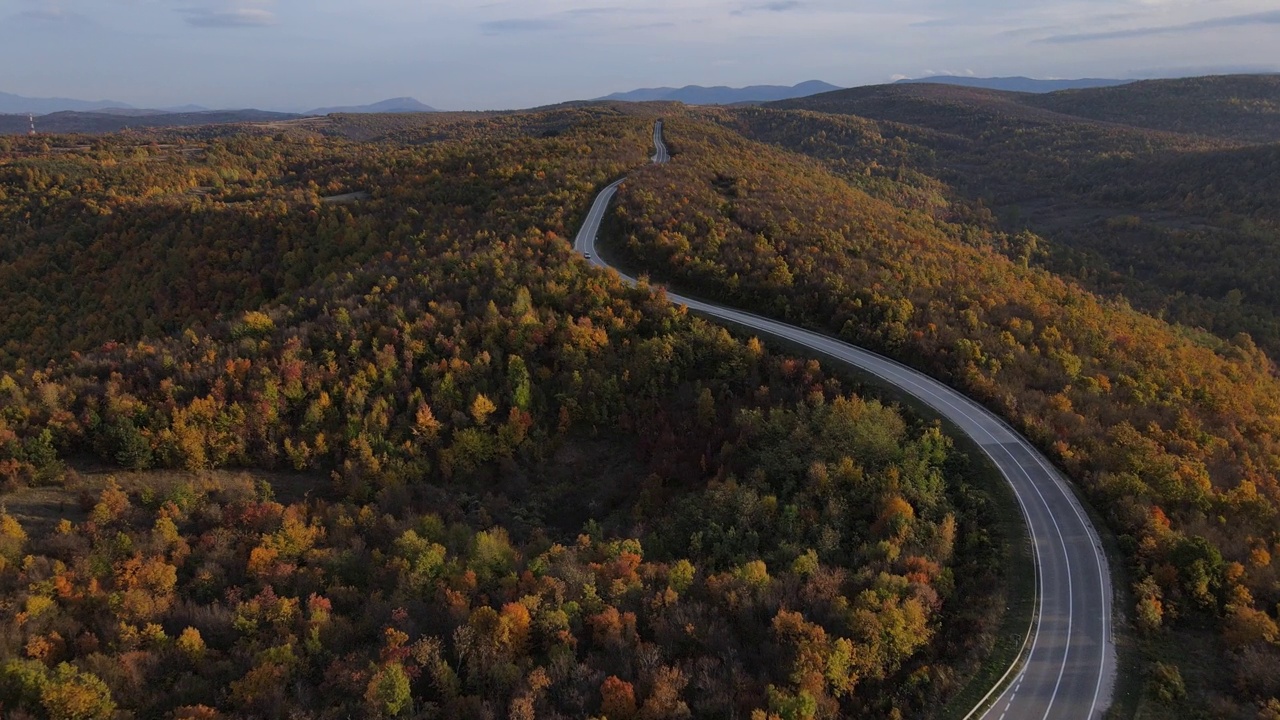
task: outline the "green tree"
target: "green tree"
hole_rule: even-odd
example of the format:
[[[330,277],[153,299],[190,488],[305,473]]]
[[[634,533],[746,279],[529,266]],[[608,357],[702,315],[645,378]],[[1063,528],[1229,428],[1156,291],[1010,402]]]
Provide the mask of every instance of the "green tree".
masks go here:
[[[48,681],[41,690],[41,703],[50,717],[71,720],[106,720],[113,717],[116,707],[109,689],[103,681],[91,673],[81,671],[67,663],[60,663],[54,670]]]
[[[365,699],[373,712],[379,716],[399,717],[410,709],[412,702],[410,681],[402,666],[398,663],[390,663],[375,671],[366,688]]]
[[[512,400],[513,406],[524,411],[528,411],[532,400],[532,386],[527,366],[524,360],[518,355],[512,355],[508,362],[508,381],[512,389]]]
[[[0,701],[6,708],[21,708],[31,711],[39,710],[44,689],[49,681],[47,668],[37,660],[11,659],[0,668]]]
[[[134,470],[144,470],[150,467],[153,461],[152,447],[146,436],[127,418],[121,417],[112,422],[107,428],[107,436],[113,459],[122,466]]]

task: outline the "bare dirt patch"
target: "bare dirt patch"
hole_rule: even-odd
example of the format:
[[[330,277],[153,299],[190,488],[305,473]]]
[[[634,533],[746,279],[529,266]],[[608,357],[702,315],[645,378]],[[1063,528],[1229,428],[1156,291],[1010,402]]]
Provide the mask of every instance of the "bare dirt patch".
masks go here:
[[[87,468],[67,472],[62,486],[31,487],[0,495],[0,505],[21,524],[31,537],[40,537],[52,531],[63,518],[77,524],[88,517],[88,508],[112,478],[131,496],[164,498],[187,486],[198,492],[219,491],[234,495],[253,496],[262,482],[268,484],[276,500],[285,504],[300,502],[311,496],[321,496],[330,493],[330,482],[322,476],[257,470],[214,470],[197,472],[161,471],[138,472]]]

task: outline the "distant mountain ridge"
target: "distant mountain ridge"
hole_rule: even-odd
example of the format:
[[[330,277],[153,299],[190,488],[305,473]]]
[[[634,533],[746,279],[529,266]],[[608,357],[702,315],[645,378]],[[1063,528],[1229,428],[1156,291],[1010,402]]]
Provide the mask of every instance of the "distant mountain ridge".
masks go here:
[[[32,98],[8,93],[0,92],[0,114],[44,114],[67,111],[80,112],[90,112],[108,109],[135,109],[127,104],[111,100],[87,101],[65,98]]]
[[[1130,80],[1092,78],[1043,80],[1020,76],[1006,77],[931,76],[922,78],[897,80],[895,84],[941,84],[1015,92],[1038,93],[1047,93],[1073,89],[1084,89],[1125,85],[1134,81]]]
[[[325,115],[337,113],[355,113],[359,114],[388,113],[439,112],[434,108],[426,105],[411,97],[394,98],[371,104],[356,106],[343,106],[314,109],[304,114],[311,115]]]
[[[278,112],[249,109],[209,110],[193,105],[170,109],[179,112],[125,107],[107,107],[86,111],[55,111],[36,114],[36,130],[41,133],[78,133],[97,134],[117,132],[127,129],[198,126],[220,124],[275,122],[339,113],[362,114],[382,113],[395,114],[424,113],[438,111],[412,98],[395,98],[364,106],[321,108],[305,113]],[[27,118],[27,111],[9,112],[0,111],[0,135],[25,134],[30,127]]]
[[[35,123],[37,132],[44,134],[78,133],[97,134],[117,132],[127,129],[200,126],[204,125],[282,121],[302,118],[302,115],[254,110],[225,110],[187,113],[168,113],[153,111],[123,111],[114,109],[110,112],[79,112],[69,111],[50,113],[36,118]],[[29,130],[26,114],[0,114],[0,135],[13,135],[24,134]]]
[[[201,105],[191,104],[153,108],[141,108],[130,104],[112,100],[89,101],[67,98],[32,98],[0,91],[0,115],[46,115],[69,112],[76,113],[98,113],[129,117],[151,116],[168,114],[185,115],[213,112],[246,112],[238,109],[211,108]],[[435,108],[428,106],[411,97],[397,97],[366,105],[325,107],[309,111],[303,115],[325,115],[333,113],[391,113],[438,112]]]
[[[636,102],[673,101],[693,105],[725,105],[750,102],[768,102],[798,98],[843,89],[838,86],[814,80],[800,83],[794,86],[761,85],[738,88],[723,86],[707,87],[692,85],[681,88],[647,88],[611,94],[598,100]]]

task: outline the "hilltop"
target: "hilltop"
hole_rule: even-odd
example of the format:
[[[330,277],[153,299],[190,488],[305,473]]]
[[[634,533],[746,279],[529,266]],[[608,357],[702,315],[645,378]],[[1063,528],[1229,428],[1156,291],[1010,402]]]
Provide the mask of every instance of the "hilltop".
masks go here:
[[[998,119],[1040,123],[1050,123],[1063,120],[1060,114],[1026,103],[1029,94],[974,87],[940,84],[892,84],[859,87],[824,93],[808,97],[785,100],[766,104],[770,108],[814,111],[832,114],[845,114],[930,128],[938,131],[963,133],[983,123]]]
[[[1280,75],[1235,75],[1177,79],[1137,81],[1118,86],[1031,93],[943,84],[909,83],[860,87],[771,103],[772,107],[858,115],[872,119],[923,125],[940,129],[960,126],[975,116],[1050,122],[1084,123],[1089,121],[1242,142],[1280,142]]]
[[[1141,81],[1117,88],[1098,88],[1049,94],[1021,100],[1026,104],[1080,117],[1173,132],[1197,134],[1247,142],[1280,142],[1280,75],[1267,75],[1239,75]]]
[[[992,77],[986,78],[963,76],[951,76],[943,75],[918,78],[908,78],[897,80],[896,84],[946,84],[1016,92],[1045,93],[1069,89],[1077,89],[1123,85],[1132,81],[1126,80],[1091,78],[1075,79],[1035,79],[1021,76],[1009,77]]]

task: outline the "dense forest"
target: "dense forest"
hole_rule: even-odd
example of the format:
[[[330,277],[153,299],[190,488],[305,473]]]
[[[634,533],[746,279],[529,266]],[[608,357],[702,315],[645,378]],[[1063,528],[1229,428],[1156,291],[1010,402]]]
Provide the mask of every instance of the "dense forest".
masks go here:
[[[747,124],[753,133],[780,133],[814,117],[747,110],[666,123],[675,160],[670,166],[641,172],[623,186],[613,221],[618,259],[684,289],[823,330],[902,359],[950,382],[1001,412],[1051,455],[1078,482],[1120,538],[1134,599],[1127,612],[1154,656],[1173,661],[1153,684],[1153,697],[1168,697],[1169,667],[1192,698],[1180,712],[1251,718],[1280,710],[1275,609],[1279,600],[1273,563],[1280,503],[1280,386],[1273,363],[1248,335],[1222,338],[1143,315],[1122,300],[1107,300],[1026,263],[1035,238],[999,234],[940,214],[928,203],[894,202],[924,197],[929,183],[912,178],[842,179],[818,162],[747,140],[722,125]],[[1170,707],[1153,704],[1144,716],[1167,717]],[[865,123],[846,128],[854,140],[865,137]]]
[[[1125,629],[1138,646],[1121,659],[1139,672],[1137,717],[1279,718],[1280,399],[1276,229],[1273,78],[1213,78],[1034,96],[928,85],[857,89],[753,109],[583,103],[531,112],[370,116],[142,131],[99,137],[0,138],[0,473],[0,704],[8,717],[280,717],[756,718],[931,717],[960,695],[995,647],[1010,599],[1009,536],[981,464],[934,425],[832,370],[691,317],[646,283],[634,289],[577,258],[568,243],[598,187],[627,174],[601,243],[612,258],[674,286],[847,338],[937,375],[1001,413],[1064,468],[1118,540]],[[647,166],[652,122],[664,116],[673,163]]]
[[[0,147],[0,211],[4,219],[0,392],[0,702],[7,717],[452,717],[767,718],[895,717],[933,713],[964,687],[991,647],[1005,611],[1006,538],[974,464],[935,425],[856,392],[816,362],[790,357],[691,317],[651,288],[629,288],[576,258],[566,240],[599,185],[645,162],[653,118],[603,108],[411,121],[333,120],[325,131],[209,128],[138,141],[137,137],[15,139]],[[347,135],[383,133],[395,139],[357,143]]]

